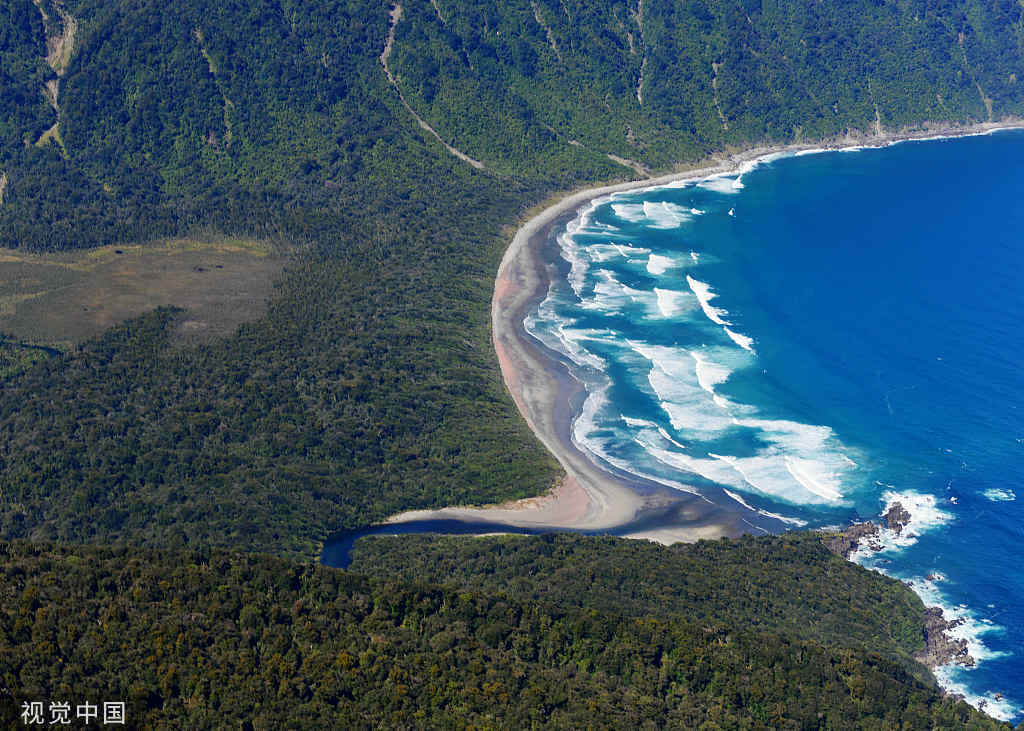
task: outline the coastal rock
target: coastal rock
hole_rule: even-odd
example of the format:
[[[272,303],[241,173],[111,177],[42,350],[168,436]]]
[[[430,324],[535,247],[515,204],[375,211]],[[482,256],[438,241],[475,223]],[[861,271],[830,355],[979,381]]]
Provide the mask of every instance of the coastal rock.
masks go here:
[[[882,517],[887,527],[891,530],[898,536],[902,533],[902,531],[911,520],[911,514],[898,502],[894,502]]]
[[[876,524],[868,522],[851,525],[843,531],[825,540],[825,544],[828,549],[847,559],[856,551],[862,540],[870,546],[877,542],[879,528]]]
[[[957,627],[964,622],[962,618],[950,621],[945,620],[942,609],[938,607],[927,607],[925,614],[925,624],[923,632],[925,640],[925,649],[916,655],[914,659],[931,668],[952,663],[971,668],[975,665],[975,660],[969,653],[968,645],[966,640],[953,638],[948,635],[948,631]]]
[[[922,631],[925,641],[925,648],[914,658],[929,668],[955,663],[965,667],[973,667],[976,661],[969,653],[967,640],[951,637],[948,633],[965,622],[964,617],[946,621],[941,607],[927,607]],[[850,526],[840,533],[830,535],[824,539],[825,547],[847,559],[862,545],[876,552],[881,550],[881,528],[874,523],[866,522]],[[898,503],[894,503],[883,517],[889,530],[899,534],[910,520],[910,514]],[[932,574],[929,580],[941,580],[946,578],[940,574]]]

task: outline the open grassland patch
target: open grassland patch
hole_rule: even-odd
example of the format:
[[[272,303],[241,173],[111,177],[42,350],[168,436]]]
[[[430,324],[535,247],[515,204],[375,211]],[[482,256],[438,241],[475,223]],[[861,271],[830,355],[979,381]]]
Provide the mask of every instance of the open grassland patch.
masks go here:
[[[124,320],[163,305],[173,305],[185,309],[176,331],[180,342],[188,344],[232,333],[240,324],[261,317],[286,259],[267,244],[252,240],[223,238],[214,240],[181,239],[140,246],[110,246],[82,252],[42,254],[7,251],[0,253],[0,330],[21,341],[69,348]]]

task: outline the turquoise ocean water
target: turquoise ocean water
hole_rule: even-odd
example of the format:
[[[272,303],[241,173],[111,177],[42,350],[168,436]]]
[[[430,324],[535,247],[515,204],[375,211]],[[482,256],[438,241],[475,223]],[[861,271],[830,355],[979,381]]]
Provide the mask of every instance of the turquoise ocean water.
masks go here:
[[[1024,719],[1024,569],[1021,561],[1024,511],[1024,132],[1009,131],[985,136],[903,143],[883,148],[782,156],[749,165],[739,174],[598,199],[557,236],[563,274],[526,322],[528,331],[568,360],[589,394],[574,427],[574,440],[601,461],[719,503],[743,506],[752,533],[845,524],[877,517],[895,500],[910,510],[913,519],[902,535],[884,534],[885,551],[860,554],[858,561],[910,582],[928,604],[943,606],[946,617],[964,619],[955,632],[968,640],[976,668],[940,668],[940,681],[999,718]]]

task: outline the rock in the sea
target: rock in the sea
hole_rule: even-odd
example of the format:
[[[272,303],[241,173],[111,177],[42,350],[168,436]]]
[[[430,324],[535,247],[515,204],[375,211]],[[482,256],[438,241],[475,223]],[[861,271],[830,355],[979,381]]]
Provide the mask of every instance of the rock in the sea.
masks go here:
[[[887,527],[891,530],[898,536],[911,520],[911,514],[898,502],[894,502],[882,517]]]
[[[842,532],[825,540],[825,544],[828,549],[847,559],[856,551],[863,539],[871,545],[873,537],[877,537],[879,529],[875,523],[865,522],[850,526]]]
[[[929,667],[934,667],[954,663],[967,667],[972,667],[976,664],[974,658],[970,656],[967,640],[951,638],[947,633],[964,622],[962,618],[951,621],[944,620],[943,611],[940,607],[927,607],[925,614],[924,636],[926,646],[923,651],[915,655],[915,659]]]

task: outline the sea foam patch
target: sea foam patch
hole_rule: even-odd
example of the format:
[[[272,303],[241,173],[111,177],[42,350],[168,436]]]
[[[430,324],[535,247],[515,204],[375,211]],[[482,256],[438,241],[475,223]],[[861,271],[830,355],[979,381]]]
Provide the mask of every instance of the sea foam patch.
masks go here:
[[[962,696],[966,702],[975,708],[1001,721],[1010,722],[1017,718],[1024,710],[1020,705],[1005,697],[1000,693],[990,690],[984,693],[978,693],[972,692],[967,682],[966,673],[969,672],[955,665],[945,665],[933,669],[933,673],[940,687],[952,694]]]
[[[686,275],[686,280],[705,314],[710,320],[716,324],[723,326],[732,324],[723,318],[729,314],[727,310],[710,305],[711,300],[718,296],[707,283],[700,281],[689,275]]]
[[[902,548],[916,543],[919,537],[925,533],[940,527],[952,521],[953,515],[939,508],[937,498],[933,495],[920,493],[915,491],[887,491],[881,496],[885,502],[882,514],[887,515],[897,504],[910,515],[899,531],[887,528],[881,530],[883,546],[887,549]]]
[[[659,288],[655,288],[654,291],[656,297],[658,310],[663,318],[672,318],[688,310],[692,309],[697,305],[693,301],[693,297],[689,293]]]
[[[672,468],[694,473],[709,481],[796,504],[829,504],[843,501],[842,480],[856,466],[844,455],[843,448],[829,427],[803,424],[794,421],[758,418],[754,407],[733,402],[716,393],[716,387],[727,381],[733,370],[703,350],[690,350],[630,341],[628,345],[651,365],[647,381],[676,433],[694,436],[699,441],[718,439],[731,432],[747,430],[756,434],[757,441],[764,446],[752,454],[731,455],[708,452],[701,454],[696,444],[681,453],[645,438],[638,441],[661,463]]]
[[[1013,490],[1002,488],[991,488],[982,493],[984,497],[993,502],[1010,502],[1015,500],[1016,496]]]
[[[615,216],[620,220],[631,223],[642,223],[651,228],[660,229],[670,229],[677,228],[697,215],[691,209],[666,201],[644,201],[640,203],[611,203],[611,209]]]
[[[648,272],[653,275],[660,275],[665,274],[668,270],[678,266],[677,260],[671,257],[658,254],[651,254],[648,259],[646,268]]]
[[[785,516],[768,511],[756,508],[747,503],[742,497],[724,488],[723,491],[726,495],[746,508],[763,516],[770,518],[799,527],[803,527],[807,525],[807,521],[796,518]]]
[[[735,185],[740,180],[734,175],[729,176],[723,175],[718,175],[707,178],[699,183],[699,187],[722,194],[737,194],[744,185],[740,182],[739,186]]]

